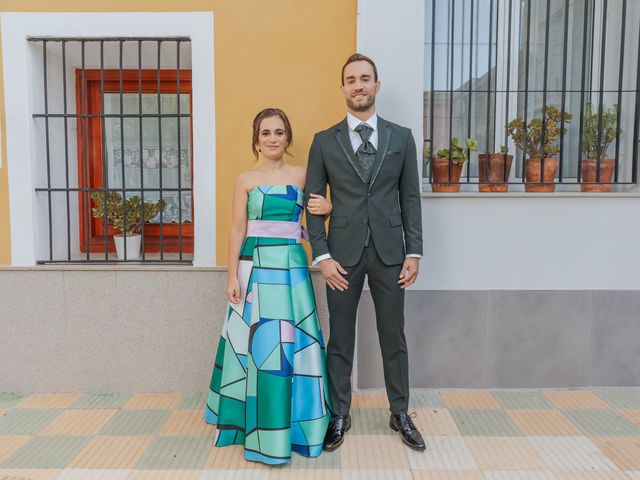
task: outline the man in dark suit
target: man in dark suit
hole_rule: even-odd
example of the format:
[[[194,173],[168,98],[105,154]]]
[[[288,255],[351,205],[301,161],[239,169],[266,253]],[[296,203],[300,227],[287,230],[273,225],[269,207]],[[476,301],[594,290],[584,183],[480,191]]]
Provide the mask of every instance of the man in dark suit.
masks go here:
[[[407,445],[417,450],[425,450],[425,443],[407,411],[409,398],[408,359],[404,328],[404,289],[416,281],[422,251],[422,235],[420,193],[415,142],[410,130],[387,121],[376,115],[375,97],[380,88],[376,66],[370,58],[360,54],[353,54],[342,68],[342,89],[347,105],[347,118],[331,128],[316,134],[310,149],[305,190],[306,203],[312,193],[324,195],[329,184],[333,207],[327,235],[323,217],[307,213],[307,224],[315,263],[319,265],[327,286],[327,295],[330,318],[330,337],[327,347],[327,365],[333,414],[324,443],[325,450],[334,450],[342,444],[346,432],[350,427],[351,377],[355,338],[356,314],[366,273],[375,307],[377,328],[383,359],[385,384],[391,412],[390,427],[399,432]]]

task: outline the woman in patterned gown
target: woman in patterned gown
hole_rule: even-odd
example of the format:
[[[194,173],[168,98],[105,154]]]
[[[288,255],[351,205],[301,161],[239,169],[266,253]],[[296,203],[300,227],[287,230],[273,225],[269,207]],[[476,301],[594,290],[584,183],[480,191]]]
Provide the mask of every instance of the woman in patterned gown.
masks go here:
[[[304,208],[305,168],[285,164],[283,158],[292,139],[291,126],[284,112],[278,109],[264,109],[254,119],[252,149],[259,161],[256,168],[240,175],[236,182],[233,200],[233,220],[230,232],[227,294],[229,305],[216,356],[205,412],[205,421],[217,425],[215,446],[244,445],[244,458],[272,465],[289,462],[292,450],[306,457],[319,457],[331,413],[327,387],[324,343],[318,320],[314,294],[308,268],[308,259],[300,240],[305,232],[300,222]],[[325,215],[331,211],[330,201],[316,195],[308,204],[309,213]]]

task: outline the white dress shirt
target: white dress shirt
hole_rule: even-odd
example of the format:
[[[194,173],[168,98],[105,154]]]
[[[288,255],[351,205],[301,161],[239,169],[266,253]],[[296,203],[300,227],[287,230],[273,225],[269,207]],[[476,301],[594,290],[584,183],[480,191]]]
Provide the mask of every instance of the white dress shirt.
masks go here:
[[[355,116],[349,112],[347,114],[347,121],[349,133],[349,136],[354,153],[355,153],[363,142],[359,133],[355,131],[355,128],[362,123],[365,123],[373,129],[369,140],[376,149],[378,148],[378,131],[377,127],[378,121],[378,117],[375,112],[368,119],[363,122]],[[327,253],[319,256],[312,260],[312,265],[315,265],[319,262],[326,259],[331,258],[331,254]],[[422,255],[416,254],[407,254],[406,257],[411,257],[422,258]]]

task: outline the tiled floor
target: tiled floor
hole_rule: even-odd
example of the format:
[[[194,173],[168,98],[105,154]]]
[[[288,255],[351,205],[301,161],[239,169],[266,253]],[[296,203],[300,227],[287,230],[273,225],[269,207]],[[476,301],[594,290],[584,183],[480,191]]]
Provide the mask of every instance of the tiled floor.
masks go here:
[[[0,395],[0,480],[192,480],[263,479],[406,480],[640,480],[640,388],[609,388],[582,390],[412,390],[412,408],[417,414],[415,421],[425,437],[428,447],[424,454],[405,448],[397,435],[389,429],[386,395],[381,391],[363,391],[355,394],[353,404],[353,427],[339,451],[310,460],[295,455],[288,466],[272,468],[245,461],[240,447],[213,448],[214,429],[202,420],[205,394],[117,394],[95,395],[66,394]]]

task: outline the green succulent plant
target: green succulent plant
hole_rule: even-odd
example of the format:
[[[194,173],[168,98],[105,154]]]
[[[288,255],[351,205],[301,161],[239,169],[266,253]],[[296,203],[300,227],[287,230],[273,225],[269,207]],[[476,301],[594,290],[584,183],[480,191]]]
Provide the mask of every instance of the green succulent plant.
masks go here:
[[[106,193],[96,191],[91,193],[91,197],[98,206],[92,208],[92,214],[94,218],[105,218],[105,195],[106,197],[106,207],[107,223],[113,226],[114,229],[120,232],[124,232],[125,220],[125,211],[126,213],[126,236],[130,236],[139,233],[143,224],[153,219],[158,213],[163,211],[167,203],[162,199],[156,202],[145,202],[143,207],[140,197],[136,196],[132,196],[128,198],[123,202],[122,196],[117,192],[110,192]]]
[[[447,148],[438,149],[436,153],[436,158],[450,158],[452,162],[462,165],[468,158],[468,151],[477,151],[477,141],[474,139],[466,139],[464,146],[460,145],[459,141],[457,137],[451,137],[451,151]],[[424,153],[424,157],[427,163],[432,157],[432,149],[426,148]]]
[[[557,156],[561,150],[558,142],[561,132],[566,133],[567,129],[562,127],[562,123],[569,123],[572,118],[572,114],[568,112],[562,112],[556,107],[550,106],[543,109],[543,118],[533,118],[526,125],[522,118],[518,117],[510,121],[507,126],[509,134],[518,148],[522,150],[530,158],[548,158]]]
[[[593,106],[591,102],[586,102],[586,110],[583,116],[583,125],[582,146],[583,158],[589,159],[604,158],[611,143],[616,139],[617,135],[622,134],[622,129],[617,130],[617,104],[609,108],[605,108],[601,111],[593,111]],[[598,138],[598,131],[599,115],[601,118],[601,123],[600,138]]]

